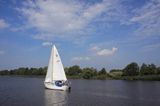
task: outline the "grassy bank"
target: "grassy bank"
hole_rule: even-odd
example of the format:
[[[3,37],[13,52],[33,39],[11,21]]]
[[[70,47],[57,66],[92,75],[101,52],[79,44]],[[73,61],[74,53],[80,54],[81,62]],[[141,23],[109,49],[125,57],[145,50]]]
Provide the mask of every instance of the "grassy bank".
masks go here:
[[[160,81],[160,75],[146,75],[140,76],[142,75],[132,76],[125,76],[121,75],[124,73],[120,72],[112,72],[114,73],[109,73],[109,75],[113,78],[111,79],[122,80],[145,80],[156,81]]]
[[[143,80],[146,81],[144,80],[153,81],[160,81],[160,75],[146,75],[140,76],[142,75],[132,76],[122,76],[122,72],[112,72],[114,73],[110,73],[107,75],[93,76],[95,77],[89,79],[102,80]],[[68,79],[85,79],[80,76],[67,76]]]
[[[135,80],[150,81],[160,81],[160,75],[151,75],[139,76],[141,75],[135,76],[121,76],[121,73],[111,73],[107,75],[95,76],[87,80]],[[7,76],[22,77],[34,77],[45,78],[45,76],[43,75],[0,75],[1,76]],[[75,76],[77,75],[73,76],[67,76],[68,79],[85,79],[83,77],[79,76]]]
[[[145,80],[156,81],[160,81],[160,75],[147,75],[143,76],[127,76],[120,78],[123,80]]]

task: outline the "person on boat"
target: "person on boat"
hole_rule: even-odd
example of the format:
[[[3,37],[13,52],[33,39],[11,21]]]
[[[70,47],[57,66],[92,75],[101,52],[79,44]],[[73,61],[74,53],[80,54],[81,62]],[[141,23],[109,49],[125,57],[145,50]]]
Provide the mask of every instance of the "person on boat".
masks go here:
[[[64,81],[62,80],[57,80],[56,82],[55,80],[55,85],[60,87],[64,85]]]

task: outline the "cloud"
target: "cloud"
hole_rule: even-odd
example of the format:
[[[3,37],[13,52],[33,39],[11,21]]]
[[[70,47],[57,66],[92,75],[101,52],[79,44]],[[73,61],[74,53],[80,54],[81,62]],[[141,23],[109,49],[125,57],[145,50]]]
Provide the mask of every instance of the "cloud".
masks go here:
[[[0,55],[4,54],[5,52],[1,50],[0,51]]]
[[[0,29],[1,29],[9,27],[9,25],[4,19],[0,19]]]
[[[86,61],[90,60],[90,57],[76,57],[72,58],[72,61]]]
[[[115,54],[118,49],[118,48],[113,47],[112,49],[103,49],[97,46],[93,46],[90,50],[94,52],[96,52],[94,53],[98,56],[110,56],[114,54]]]
[[[89,49],[92,51],[97,51],[101,49],[101,48],[98,47],[98,46],[94,46]]]
[[[160,1],[158,0],[149,0],[147,1],[143,4],[139,6],[134,6],[134,8],[130,8],[123,2],[128,2],[124,0],[121,1],[117,0],[107,0],[97,1],[94,3],[84,1],[66,0],[37,0],[35,1],[27,1],[23,2],[23,6],[16,9],[21,13],[23,17],[26,21],[27,29],[29,29],[28,27],[36,29],[36,34],[32,35],[33,37],[34,38],[44,40],[50,40],[54,38],[56,38],[54,40],[63,38],[74,41],[78,38],[80,37],[85,38],[87,36],[93,35],[98,30],[97,25],[98,24],[100,25],[101,29],[105,28],[106,31],[109,26],[112,26],[114,22],[118,22],[121,25],[136,25],[136,29],[135,29],[133,34],[136,35],[140,35],[145,37],[148,36],[154,36],[159,34],[160,32],[159,28],[160,26]],[[17,30],[16,28],[14,29],[13,27],[13,30]],[[17,28],[20,29],[22,28]]]
[[[121,16],[117,14],[122,14],[122,12],[116,12],[120,10],[116,5],[118,0],[103,0],[99,2],[93,3],[85,3],[85,1],[81,2],[80,1],[68,0],[37,0],[35,1],[30,1],[24,2],[22,7],[17,9],[27,20],[27,25],[29,24],[31,28],[36,28],[39,32],[35,38],[45,39],[49,39],[53,37],[65,37],[69,36],[69,37],[73,35],[76,36],[89,35],[83,32],[88,32],[88,30],[92,29],[91,27],[93,22],[99,20],[107,20],[109,21],[114,17]],[[102,16],[102,14],[105,14],[102,19],[101,14]],[[107,23],[109,22],[104,22]]]
[[[103,49],[97,52],[97,55],[102,56],[109,56],[114,54],[118,49],[113,47],[110,51],[110,49]]]
[[[160,17],[159,19],[160,15],[160,0],[149,0],[148,2],[139,8],[133,9],[132,11],[134,15],[132,17],[129,21],[132,23],[134,23],[138,24],[139,27],[135,30],[135,35],[140,35],[145,37],[149,36],[153,36],[157,35],[159,36],[160,31],[159,27],[160,29]]]
[[[42,46],[51,46],[52,44],[52,42],[44,42],[43,41]]]

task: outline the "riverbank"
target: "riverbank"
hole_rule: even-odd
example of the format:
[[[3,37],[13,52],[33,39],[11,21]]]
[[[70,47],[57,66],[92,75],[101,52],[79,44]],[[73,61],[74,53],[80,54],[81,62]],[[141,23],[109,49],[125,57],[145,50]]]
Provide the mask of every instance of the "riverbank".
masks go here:
[[[113,78],[111,79],[124,80],[145,80],[156,81],[160,81],[160,75],[143,75],[129,76],[123,76],[123,73],[121,72],[112,72],[114,73],[109,73],[109,75]]]
[[[144,80],[153,81],[160,81],[160,75],[147,75],[145,76],[127,76],[117,77],[113,77],[99,78],[91,78],[93,81],[93,79],[96,80],[140,80],[144,81],[142,80],[146,81]],[[85,78],[81,78],[77,76],[70,76],[66,78],[71,79],[83,79]],[[91,80],[89,79],[88,79],[86,80]]]
[[[145,80],[156,81],[160,81],[160,75],[148,75],[144,76],[127,76],[120,78],[123,80]]]
[[[141,75],[137,76],[113,76],[113,74],[111,74],[101,77],[102,76],[97,76],[86,80],[128,80],[132,81],[135,80],[150,81],[160,81],[160,75],[151,75],[139,76]],[[2,76],[17,77],[30,77],[33,78],[31,77],[45,78],[45,76],[43,75],[0,75],[0,78]],[[67,76],[68,79],[85,79],[79,76]]]

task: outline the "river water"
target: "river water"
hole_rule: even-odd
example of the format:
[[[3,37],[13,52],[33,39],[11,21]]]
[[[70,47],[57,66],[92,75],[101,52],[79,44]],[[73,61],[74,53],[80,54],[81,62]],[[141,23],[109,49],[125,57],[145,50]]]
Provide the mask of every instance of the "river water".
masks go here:
[[[4,77],[0,76],[0,106],[160,106],[160,82],[158,81],[134,81],[112,80],[70,80],[72,84],[71,87],[72,87],[70,92],[60,91],[49,90],[44,88],[44,83],[43,85],[44,78],[40,78],[16,77]]]

